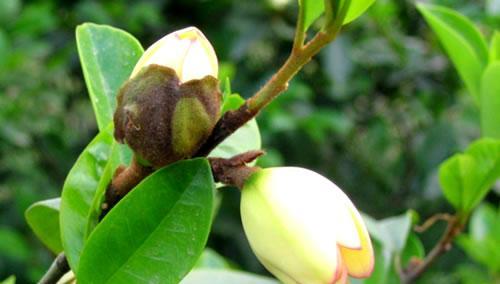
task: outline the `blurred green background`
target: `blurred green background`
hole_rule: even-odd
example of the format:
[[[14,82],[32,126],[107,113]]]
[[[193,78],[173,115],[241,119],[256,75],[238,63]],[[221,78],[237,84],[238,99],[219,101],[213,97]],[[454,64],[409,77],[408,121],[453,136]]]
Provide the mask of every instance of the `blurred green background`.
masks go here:
[[[383,218],[403,213],[409,208],[417,210],[424,219],[438,212],[452,212],[443,198],[437,180],[437,167],[440,162],[479,136],[478,114],[432,32],[415,9],[413,0],[378,0],[368,13],[347,27],[335,43],[329,46],[296,77],[287,92],[266,109],[258,119],[267,155],[259,161],[262,166],[290,165],[308,167],[329,177],[345,190],[360,210],[376,218]],[[34,201],[59,196],[66,175],[80,152],[96,133],[97,129],[77,55],[74,31],[78,23],[89,22],[112,25],[130,31],[146,47],[166,33],[190,25],[198,26],[214,45],[220,61],[222,74],[231,78],[233,90],[247,97],[258,89],[285,59],[291,46],[297,9],[295,0],[240,1],[236,0],[126,1],[0,0],[0,280],[14,273],[20,283],[35,283],[54,258],[33,235],[23,217],[25,209]],[[208,245],[245,270],[266,273],[249,249],[239,221],[239,192],[225,189],[223,203]],[[439,260],[420,282],[425,283],[464,283],[465,275],[484,273],[484,268],[473,262],[460,249],[456,248]],[[473,19],[487,35],[494,29],[500,29],[500,0],[441,0],[432,2],[454,8]],[[438,225],[421,236],[427,249],[435,242],[443,228]],[[487,201],[498,206],[498,194],[490,193]]]

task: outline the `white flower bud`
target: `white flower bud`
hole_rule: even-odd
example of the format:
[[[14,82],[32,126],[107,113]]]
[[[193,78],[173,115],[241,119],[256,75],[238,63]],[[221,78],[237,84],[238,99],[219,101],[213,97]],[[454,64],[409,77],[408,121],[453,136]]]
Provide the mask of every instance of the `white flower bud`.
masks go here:
[[[264,266],[279,279],[285,283],[329,284],[334,283],[346,283],[348,275],[358,278],[368,277],[373,270],[374,258],[370,237],[360,214],[346,195],[333,183],[321,175],[303,168],[286,167],[264,169],[253,174],[246,182],[242,190],[241,213],[244,229],[253,251]]]

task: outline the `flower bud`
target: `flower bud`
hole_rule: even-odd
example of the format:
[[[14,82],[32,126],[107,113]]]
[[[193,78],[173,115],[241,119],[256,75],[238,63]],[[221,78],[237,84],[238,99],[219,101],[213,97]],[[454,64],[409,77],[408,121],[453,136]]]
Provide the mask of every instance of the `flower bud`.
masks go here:
[[[371,274],[374,264],[374,256],[370,238],[361,216],[350,200],[336,185],[317,173],[301,168],[285,167],[283,168],[271,168],[258,171],[247,180],[242,190],[241,215],[244,229],[252,249],[262,264],[281,281],[286,284],[291,283],[323,284],[338,283],[346,283],[348,275],[357,278],[366,278]]]
[[[132,73],[131,77],[137,76],[141,69],[149,65],[154,64],[172,68],[176,73],[181,83],[194,79],[201,79],[209,74],[217,79],[218,73],[218,64],[216,55],[214,50],[210,43],[206,38],[201,31],[194,27],[189,27],[169,34],[159,40],[147,49],[136,65]]]
[[[114,115],[115,133],[115,138],[122,143],[126,143],[131,147],[141,163],[158,168],[179,160],[190,157],[197,151],[210,135],[220,116],[221,94],[219,90],[217,77],[217,60],[210,44],[198,29],[191,27],[169,34],[148,48],[137,64],[130,78],[121,88],[117,97],[117,108]]]

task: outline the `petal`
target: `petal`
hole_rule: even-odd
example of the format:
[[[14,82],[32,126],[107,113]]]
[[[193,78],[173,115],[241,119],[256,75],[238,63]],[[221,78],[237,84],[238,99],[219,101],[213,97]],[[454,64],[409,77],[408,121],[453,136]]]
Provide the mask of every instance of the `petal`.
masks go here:
[[[372,272],[374,267],[374,255],[370,237],[367,230],[362,218],[356,208],[351,203],[350,209],[353,221],[356,225],[357,231],[359,235],[361,242],[361,249],[352,249],[344,247],[340,247],[340,252],[342,256],[342,260],[347,269],[349,274],[353,277],[360,278],[365,278],[369,276]]]
[[[201,79],[206,76],[210,75],[217,78],[217,65],[212,63],[212,57],[208,56],[209,53],[202,43],[197,40],[193,41],[186,56],[180,71],[180,78],[181,82],[186,82],[193,79]]]

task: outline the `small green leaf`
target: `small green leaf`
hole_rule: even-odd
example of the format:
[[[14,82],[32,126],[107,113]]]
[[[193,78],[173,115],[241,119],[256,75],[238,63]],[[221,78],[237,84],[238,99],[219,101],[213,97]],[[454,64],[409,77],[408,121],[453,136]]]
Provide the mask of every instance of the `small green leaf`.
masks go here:
[[[480,111],[481,119],[481,127],[483,136],[493,138],[500,139],[500,61],[498,61],[490,64],[486,69],[482,77],[481,84],[481,107]]]
[[[70,171],[64,183],[61,200],[60,217],[60,223],[62,244],[67,258],[70,265],[73,270],[77,269],[80,255],[85,241],[86,229],[93,199],[105,167],[106,166],[113,143],[112,127],[111,124],[108,128],[97,135],[84,150]]]
[[[351,0],[351,2],[343,23],[347,24],[351,22],[363,14],[375,1],[376,0]]]
[[[211,284],[215,283],[236,284],[280,284],[277,281],[269,278],[258,275],[230,270],[214,269],[195,269],[188,274],[179,284]]]
[[[76,35],[78,50],[86,83],[95,114],[99,129],[102,130],[111,122],[116,104],[116,96],[118,91],[121,86],[129,77],[136,63],[144,51],[140,44],[133,36],[122,30],[104,25],[98,25],[90,23],[86,23],[77,27],[76,31]]]
[[[321,15],[324,11],[324,1],[320,0],[299,0],[299,7],[302,11],[301,15],[303,16],[304,30],[304,31],[308,31],[307,30],[316,19],[321,16]]]
[[[467,213],[476,207],[486,195],[500,175],[500,140],[484,138],[473,143],[463,154],[456,154],[441,164],[439,171],[439,180],[444,194],[448,201],[459,211]]]
[[[59,218],[60,198],[51,199],[37,202],[31,205],[25,212],[25,217],[30,227],[41,241],[54,253],[60,253],[63,249],[61,242],[59,222]]]
[[[402,251],[406,244],[412,226],[413,220],[412,222],[413,214],[410,210],[408,212],[402,215],[397,216],[388,218],[378,221],[371,218],[367,216],[364,216],[368,229],[371,235],[381,243],[385,249],[388,249],[389,251],[398,253]]]
[[[425,255],[425,252],[424,247],[421,241],[415,233],[410,233],[410,234],[407,240],[405,247],[401,253],[401,260],[403,267],[407,267],[410,263],[411,260],[415,258],[418,259],[423,259]]]
[[[484,265],[494,272],[500,272],[500,252],[497,247],[500,247],[500,209],[496,209],[490,205],[484,204],[474,211],[469,226],[469,234],[459,236],[457,240],[458,243],[469,256],[478,262]]]
[[[212,157],[216,157],[229,158],[235,155],[252,150],[257,150],[261,148],[261,138],[258,126],[256,120],[252,119],[227,138],[212,151],[209,156]],[[223,106],[223,112],[237,109],[246,102],[239,94],[231,94],[225,99]]]
[[[490,44],[490,60],[491,62],[496,61],[500,61],[500,31],[495,31]]]
[[[435,32],[469,91],[479,105],[480,99],[480,82],[483,71],[488,61],[488,49],[485,39],[473,23],[468,19],[462,15],[450,9],[441,6],[419,3],[417,5],[418,9],[423,15]]]
[[[161,169],[149,176],[115,206],[95,229],[90,236],[85,246],[77,273],[77,280],[82,283],[178,283],[191,269],[202,252],[208,237],[212,218],[214,184],[208,160],[202,158],[181,161]]]
[[[231,266],[229,262],[222,256],[213,250],[209,248],[205,248],[205,249],[200,257],[197,261],[194,267],[196,269],[204,268],[207,269],[231,269]]]
[[[10,276],[6,279],[1,282],[1,284],[15,284],[16,282],[16,277],[13,275]]]

